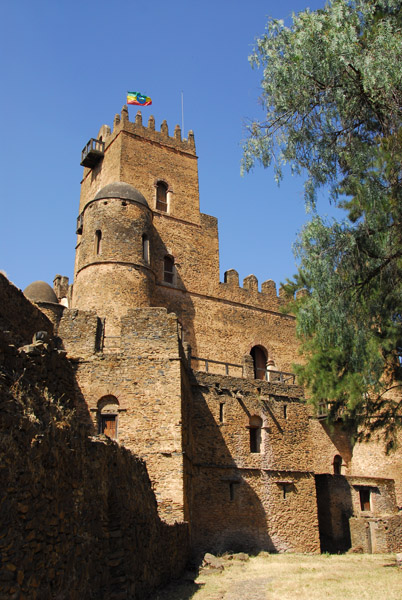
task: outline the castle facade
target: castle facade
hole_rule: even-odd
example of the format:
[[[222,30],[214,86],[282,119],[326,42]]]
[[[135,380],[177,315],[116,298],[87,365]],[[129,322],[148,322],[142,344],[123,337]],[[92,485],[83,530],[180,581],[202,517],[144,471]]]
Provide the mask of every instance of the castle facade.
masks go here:
[[[153,116],[145,127],[140,112],[131,123],[126,106],[115,118],[112,130],[105,124],[84,149],[81,162],[84,168],[78,217],[74,282],[57,275],[52,288],[36,281],[24,292],[51,320],[60,345],[66,352],[75,372],[77,391],[88,409],[81,419],[91,418],[94,435],[106,435],[145,460],[158,504],[159,515],[167,522],[188,522],[193,550],[254,550],[312,552],[360,547],[366,551],[392,551],[402,548],[402,519],[397,507],[402,505],[402,452],[386,457],[379,443],[356,444],[340,422],[330,429],[324,415],[314,415],[292,373],[292,363],[298,359],[294,316],[283,312],[284,298],[271,279],[259,284],[254,274],[245,278],[240,287],[238,272],[229,269],[220,283],[217,219],[200,212],[196,148],[192,131],[185,140],[178,125],[170,137],[166,121],[157,132]]]

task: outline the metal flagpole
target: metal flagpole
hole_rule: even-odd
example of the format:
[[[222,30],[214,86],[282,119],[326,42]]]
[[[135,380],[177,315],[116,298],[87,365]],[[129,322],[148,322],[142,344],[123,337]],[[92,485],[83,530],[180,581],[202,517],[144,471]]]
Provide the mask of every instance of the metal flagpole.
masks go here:
[[[183,95],[183,91],[181,91],[181,99],[182,117],[182,135],[184,138],[184,112]]]

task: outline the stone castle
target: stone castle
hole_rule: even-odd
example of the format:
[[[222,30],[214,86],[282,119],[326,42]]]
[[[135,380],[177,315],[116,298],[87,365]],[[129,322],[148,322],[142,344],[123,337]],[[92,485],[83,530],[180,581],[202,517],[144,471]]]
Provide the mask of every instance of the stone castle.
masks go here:
[[[33,283],[23,292],[50,320],[58,347],[66,352],[74,372],[76,391],[91,417],[93,436],[107,436],[145,461],[157,502],[159,516],[167,523],[187,522],[192,551],[256,550],[308,552],[343,551],[355,546],[371,553],[402,550],[402,481],[402,452],[386,456],[378,442],[356,443],[340,422],[330,428],[324,414],[316,416],[304,399],[304,390],[296,383],[291,366],[298,359],[294,316],[283,313],[284,298],[271,279],[259,284],[254,274],[246,277],[240,287],[238,272],[229,269],[220,283],[217,219],[200,212],[196,148],[192,131],[185,140],[178,125],[170,137],[165,120],[157,131],[153,117],[144,126],[140,111],[131,123],[126,106],[114,119],[113,129],[104,125],[83,151],[81,164],[84,168],[79,209],[74,282],[57,274],[53,288],[42,282]]]

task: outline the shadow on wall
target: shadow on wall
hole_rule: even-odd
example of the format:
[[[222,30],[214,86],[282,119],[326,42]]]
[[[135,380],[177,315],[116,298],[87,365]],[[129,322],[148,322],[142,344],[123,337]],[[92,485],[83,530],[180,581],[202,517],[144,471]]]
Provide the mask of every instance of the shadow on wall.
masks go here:
[[[186,452],[186,477],[187,503],[189,507],[189,517],[191,524],[191,545],[193,554],[199,556],[207,551],[220,554],[226,551],[239,552],[255,552],[259,550],[278,551],[268,532],[267,515],[260,499],[254,488],[261,488],[261,472],[254,469],[239,471],[221,432],[221,426],[214,417],[203,395],[204,390],[199,386],[193,376],[189,376],[193,394],[191,417],[191,435]],[[216,388],[217,403],[219,407],[218,395],[227,391]]]
[[[17,350],[8,337],[0,336],[0,450],[2,458],[2,484],[0,490],[0,549],[2,561],[0,565],[0,597],[9,597],[18,594],[43,600],[109,598],[118,591],[140,600],[152,589],[179,575],[187,559],[188,547],[188,530],[185,524],[169,526],[159,520],[155,498],[144,463],[129,452],[106,438],[93,436],[93,429],[86,405],[76,390],[73,370],[64,355],[48,345],[28,346],[26,350]]]
[[[155,272],[157,285],[152,303],[153,307],[165,307],[167,311],[176,314],[182,329],[181,334],[181,341],[190,344],[193,355],[197,355],[197,347],[194,329],[194,323],[195,309],[190,296],[180,275],[180,269],[181,265],[177,262],[177,257],[173,255],[174,249],[167,248],[156,229],[157,228],[153,228],[151,251],[151,266]]]
[[[351,536],[350,532],[349,519],[353,514],[353,506],[350,486],[345,478],[341,475],[330,475],[324,474],[315,476],[316,485],[318,514],[321,552],[337,553],[341,552],[345,552],[351,548]]]

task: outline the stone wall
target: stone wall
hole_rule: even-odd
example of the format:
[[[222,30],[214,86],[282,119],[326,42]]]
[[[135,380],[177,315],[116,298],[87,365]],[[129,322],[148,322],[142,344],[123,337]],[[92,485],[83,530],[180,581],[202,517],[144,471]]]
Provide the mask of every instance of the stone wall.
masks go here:
[[[33,304],[27,300],[22,291],[15,287],[4,275],[0,273],[0,336],[17,345],[27,344],[31,342],[35,332],[40,331],[46,331],[53,334],[53,325],[41,311]]]
[[[36,600],[121,599],[143,599],[157,586],[180,574],[188,556],[188,530],[184,523],[169,526],[159,519],[156,501],[144,463],[130,452],[104,436],[96,436],[88,410],[76,388],[74,372],[63,351],[57,350],[51,344],[39,344],[18,350],[2,336],[0,340],[0,451],[1,455],[0,520],[0,597]],[[13,288],[10,294],[20,304],[19,308],[28,315],[32,305]],[[39,318],[32,330],[27,323],[15,338],[24,338],[44,322]],[[6,304],[0,300],[0,312]]]
[[[312,448],[308,425],[308,415],[301,397],[303,391],[297,386],[289,386],[195,372],[193,382],[193,401],[191,407],[191,437],[187,451],[189,467],[191,471],[191,500],[192,544],[200,550],[253,550],[263,548],[270,551],[319,551],[319,538],[314,476],[310,470]],[[257,416],[262,420],[260,452],[252,452],[250,445],[250,419]]]
[[[367,553],[384,553],[399,552],[402,548],[402,519],[400,515],[388,516],[373,518],[352,517],[350,520],[350,527],[352,543],[353,547]]]
[[[182,430],[182,358],[180,354],[177,318],[162,308],[131,309],[121,322],[121,337],[116,341],[118,347],[110,348],[110,353],[83,354],[74,361],[74,365],[79,393],[86,403],[92,416],[94,432],[98,431],[102,399],[110,396],[114,398],[118,441],[146,461],[158,503],[160,514],[168,522],[181,521],[184,517],[184,500]],[[79,337],[80,324],[85,324],[85,312],[78,310],[78,316],[74,321],[76,328],[64,329],[64,333],[70,336],[64,340],[65,348],[72,348],[69,339]]]
[[[393,480],[381,478],[361,477],[322,474],[316,476],[317,497],[321,547],[321,551],[340,552],[346,551],[351,547],[359,547],[368,552],[388,552],[397,550],[402,526],[402,515],[398,515],[395,493],[395,485]],[[361,490],[367,503],[362,505]],[[369,523],[378,523],[375,526]]]

